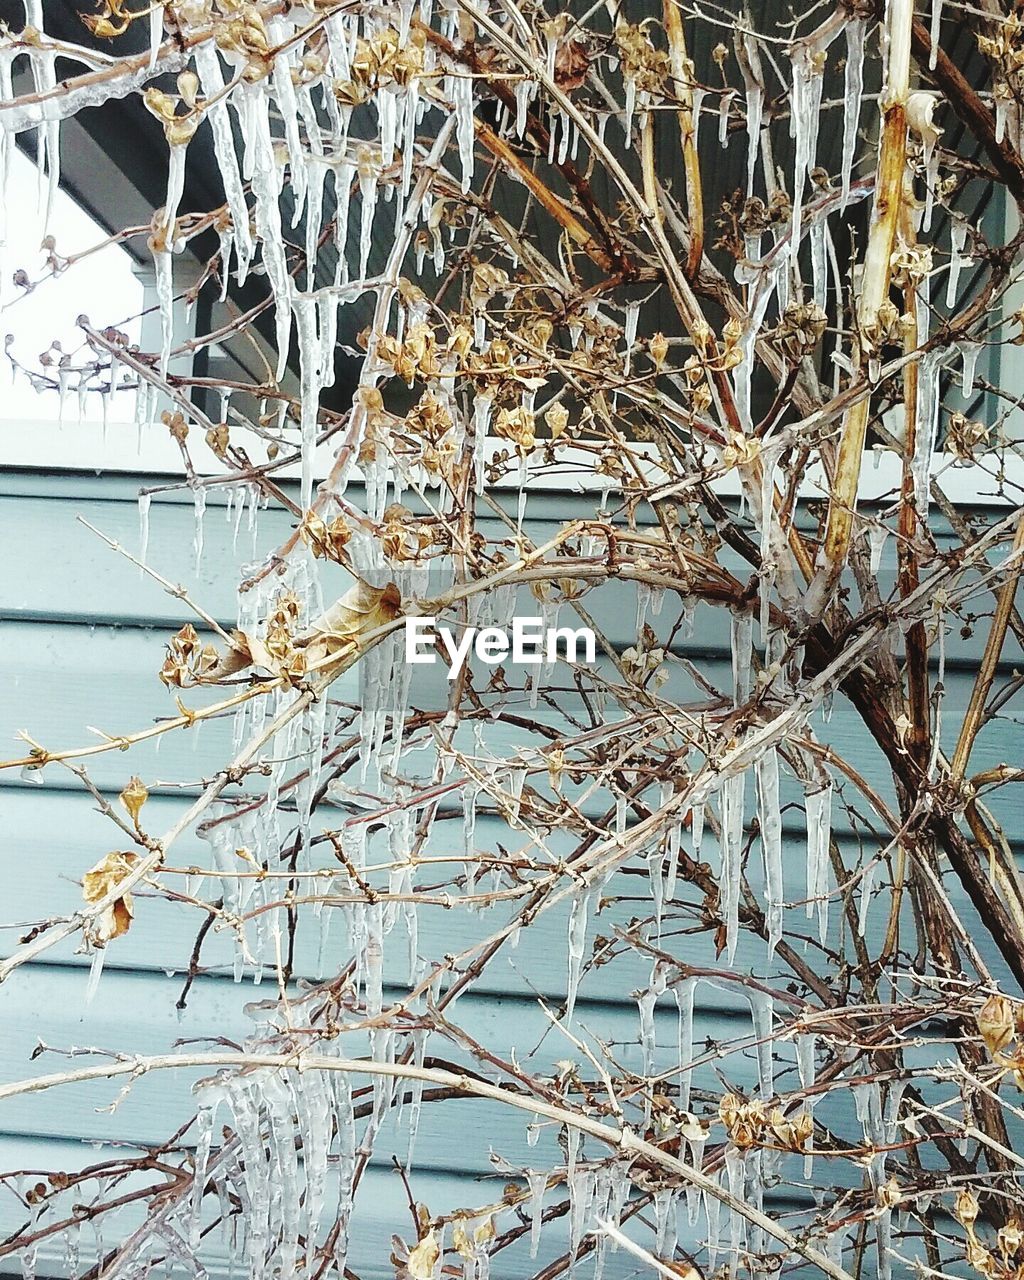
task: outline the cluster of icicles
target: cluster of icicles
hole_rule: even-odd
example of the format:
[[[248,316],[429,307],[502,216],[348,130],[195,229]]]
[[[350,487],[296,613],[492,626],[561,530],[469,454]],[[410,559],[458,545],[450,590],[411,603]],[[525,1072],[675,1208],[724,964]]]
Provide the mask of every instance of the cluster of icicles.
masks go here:
[[[220,234],[225,283],[230,265],[240,285],[258,263],[273,290],[281,377],[295,326],[301,368],[301,504],[312,503],[318,400],[330,382],[341,309],[367,293],[377,296],[380,328],[410,323],[405,312],[393,317],[398,271],[426,267],[425,250],[411,248],[416,224],[429,231],[431,268],[440,277],[446,254],[427,186],[417,189],[417,140],[430,104],[418,82],[384,85],[363,108],[344,106],[330,90],[331,80],[348,80],[358,39],[372,37],[385,18],[347,8],[324,19],[329,59],[320,82],[302,82],[302,43],[289,41],[305,16],[299,11],[269,19],[268,35],[279,51],[267,79],[226,88],[233,69],[206,38],[192,48],[231,218]],[[228,1222],[235,1217],[229,1194],[241,1200],[245,1255],[252,1280],[293,1271],[320,1246],[328,1218],[338,1274],[345,1264],[356,1152],[372,1149],[376,1132],[398,1102],[395,1084],[377,1083],[365,1129],[357,1134],[350,1084],[341,1072],[257,1072],[211,1082],[199,1095],[195,1190],[190,1203],[153,1211],[148,1244],[200,1276],[197,1254],[209,1205],[201,1189],[212,1178]],[[752,350],[772,308],[784,308],[805,219],[811,247],[812,296],[822,307],[840,279],[827,216],[867,192],[852,181],[863,79],[866,20],[855,17],[830,28],[822,47],[799,46],[793,60],[791,127],[795,143],[793,219],[768,248],[752,236],[741,271],[753,299],[733,379],[737,407],[749,427]],[[300,757],[306,768],[291,797],[306,842],[326,747],[342,733],[342,713],[321,700],[270,745],[267,802],[242,822],[221,815],[206,831],[229,919],[251,913],[253,924],[237,930],[235,977],[260,981],[280,949],[279,911],[253,912],[270,901],[274,885],[237,877],[236,849],[278,850],[286,834],[279,805],[284,781]],[[381,644],[363,661],[360,678],[360,778],[375,792],[401,796],[402,732],[409,696],[409,672],[395,645]],[[628,1170],[617,1160],[582,1159],[579,1134],[570,1128],[562,1170],[517,1170],[530,1189],[531,1253],[539,1251],[544,1197],[556,1172],[570,1190],[570,1247],[574,1252],[597,1219],[619,1222],[631,1191]],[[738,771],[693,797],[691,849],[699,860],[707,812],[715,810],[727,960],[736,952],[745,825],[751,816],[746,772]],[[371,1019],[384,1010],[384,947],[400,921],[408,947],[410,984],[423,978],[414,904],[386,905],[355,901],[346,908],[354,991]],[[839,195],[801,208],[815,160],[822,91],[820,53],[842,30],[846,41],[846,105]],[[772,747],[758,759],[753,778],[762,857],[769,960],[782,937],[786,904],[778,753]],[[702,1216],[709,1271],[724,1249],[734,1265],[742,1249],[763,1250],[768,1242],[732,1212],[722,1243],[719,1200],[670,1187],[655,1194],[656,1253],[671,1258],[682,1207],[693,1224]],[[829,924],[832,784],[823,771],[806,783],[807,858],[806,909],[823,941]],[[41,161],[54,187],[59,175],[59,119],[110,96],[114,81],[0,114],[7,155],[18,131],[38,129]],[[692,1061],[695,979],[672,983],[659,965],[639,999],[639,1037],[646,1072],[654,1069],[655,1007],[662,996],[678,1004],[678,1061]],[[467,191],[474,174],[473,81],[426,46],[424,73],[441,70],[440,95],[453,106],[449,121]],[[489,760],[480,770],[489,781],[465,789],[466,854],[473,850],[475,807],[499,796],[514,819],[525,768]],[[781,1157],[765,1150],[746,1154],[728,1146],[722,1178],[729,1191],[759,1207]],[[601,885],[591,884],[576,897],[569,914],[566,1006],[571,1019]],[[769,994],[749,994],[759,1097],[775,1097],[776,1012]],[[335,276],[324,282],[309,271],[300,289],[284,255],[285,233],[304,224],[307,260],[316,263],[325,210],[334,216]],[[928,468],[938,417],[938,382],[943,355],[922,360],[918,497],[927,503]],[[760,157],[763,99],[756,42],[747,38],[745,108],[748,127],[748,187],[752,195]],[[658,936],[664,904],[673,897],[682,826],[677,823],[649,857]],[[411,890],[413,867],[401,865],[422,813],[401,807],[387,817],[392,891]],[[324,609],[316,562],[299,551],[272,588],[294,591],[308,617]],[[365,498],[370,521],[423,478],[400,474],[370,463]],[[174,237],[154,254],[162,319],[162,365],[173,351]],[[893,1139],[898,1098],[885,1118],[877,1085],[856,1093],[865,1136],[875,1147]],[[732,628],[736,704],[750,696],[754,619],[742,614]],[[283,691],[251,703],[236,715],[236,746],[262,731],[293,695]],[[390,571],[376,542],[357,528],[350,550],[355,567],[370,581],[384,582]],[[186,146],[170,147],[165,225],[172,230],[183,195]],[[516,87],[517,112],[500,114],[498,129],[521,138],[527,109],[540,100],[539,86],[526,79]],[[577,154],[577,125],[555,110],[550,121],[551,160]],[[157,20],[151,60],[130,88],[183,66],[180,53],[162,50]],[[241,596],[240,627],[257,630],[271,603],[270,588]],[[370,1053],[391,1062],[411,1037],[383,1028],[371,1034]],[[429,1],[400,0],[392,16],[404,42],[414,16],[431,21]],[[55,86],[55,55],[43,49],[29,54],[37,92]],[[814,1083],[814,1038],[801,1035],[795,1049],[801,1086]],[[377,277],[368,275],[373,248],[381,241],[406,248]],[[421,1109],[422,1083],[412,1083],[403,1126],[412,1147]],[[481,394],[472,426],[478,449],[487,438],[491,401]],[[357,873],[365,864],[364,826],[346,838],[346,854]],[[623,131],[633,137],[632,114],[649,106],[629,83]],[[888,1213],[876,1218],[881,1276],[888,1266]],[[354,110],[377,128],[370,159],[363,132],[349,134]],[[361,382],[372,389],[386,373],[370,347]],[[0,97],[12,100],[12,57],[0,53]],[[771,563],[770,502],[751,496],[761,508],[766,565]],[[740,94],[733,90],[721,95],[721,142]],[[197,488],[196,559],[202,554],[205,489]],[[949,289],[954,295],[964,236],[955,229]],[[638,326],[635,303],[624,318],[626,361]],[[26,0],[26,20],[44,31],[42,0]],[[450,8],[438,18],[443,36],[457,39],[457,14]],[[140,427],[152,418],[151,392],[139,394]],[[861,931],[872,892],[869,873],[862,878]],[[930,312],[924,289],[917,323],[923,340]],[[423,1062],[424,1036],[412,1032],[412,1061]],[[689,1073],[682,1072],[680,1106],[690,1106]],[[482,314],[473,337],[482,351],[488,339]],[[476,1280],[487,1274],[485,1253],[471,1261]],[[399,181],[380,181],[400,153]],[[319,914],[324,948],[334,910]],[[223,1145],[216,1138],[218,1119],[235,1134]],[[699,1165],[704,1141],[692,1140],[688,1157]],[[523,522],[528,467],[524,463],[519,518]],[[298,852],[298,869],[310,866],[308,843]],[[253,490],[248,511],[254,529],[259,497]],[[498,599],[493,617],[507,617],[509,601]],[[233,516],[240,523],[246,494],[240,490]],[[245,145],[236,153],[232,112]],[[428,130],[440,140],[450,136],[440,122]],[[345,475],[336,477],[336,497],[345,493]],[[964,384],[974,379],[965,354]],[[597,1250],[598,1275],[607,1250]],[[828,1245],[841,1251],[841,1232]]]

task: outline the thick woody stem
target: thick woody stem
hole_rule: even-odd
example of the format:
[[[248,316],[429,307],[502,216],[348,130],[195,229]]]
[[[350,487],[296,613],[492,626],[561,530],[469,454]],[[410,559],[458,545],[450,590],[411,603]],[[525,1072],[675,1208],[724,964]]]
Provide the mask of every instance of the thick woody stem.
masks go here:
[[[687,55],[684,26],[675,0],[663,0],[663,15],[670,51],[672,75],[680,105],[677,116],[686,183],[687,212],[689,224],[689,247],[686,265],[686,275],[692,281],[696,280],[703,254],[704,231],[703,199],[700,167],[695,137],[695,123],[693,113],[692,64]]]
[[[906,105],[908,96],[913,12],[912,0],[891,0],[887,25],[889,44],[882,130],[876,173],[874,203],[857,308],[857,342],[862,365],[874,353],[878,339],[878,311],[888,295],[891,276],[891,260],[896,241],[902,197],[907,141]],[[849,552],[871,400],[866,396],[851,406],[843,425],[823,547],[824,560],[808,589],[805,606],[809,620],[819,619],[831,599]]]

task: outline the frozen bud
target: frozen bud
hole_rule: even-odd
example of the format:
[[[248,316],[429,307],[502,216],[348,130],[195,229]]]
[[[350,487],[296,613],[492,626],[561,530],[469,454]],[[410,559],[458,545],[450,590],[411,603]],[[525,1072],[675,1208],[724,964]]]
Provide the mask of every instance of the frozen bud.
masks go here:
[[[177,101],[174,97],[154,87],[148,87],[143,94],[143,102],[146,108],[158,119],[165,124],[174,120],[176,111]]]
[[[177,118],[166,123],[164,129],[166,138],[170,147],[185,146],[189,142],[195,133],[199,123],[199,116],[188,116]]]
[[[544,415],[544,421],[549,429],[552,440],[557,440],[564,432],[568,424],[569,418],[568,410],[560,403],[551,406]]]
[[[794,1145],[801,1150],[805,1148],[813,1135],[814,1125],[813,1116],[810,1111],[803,1111],[798,1114],[793,1122]]]
[[[792,217],[792,203],[788,194],[779,187],[770,198],[768,208],[770,220],[774,222],[786,222]]]
[[[511,409],[502,409],[495,420],[494,431],[497,436],[512,441],[516,446],[521,457],[525,457],[535,446],[534,414],[522,406]]]
[[[327,527],[323,519],[314,511],[310,510],[306,514],[302,527],[301,534],[303,539],[313,550],[315,555],[324,555],[328,538]]]
[[[218,457],[223,459],[226,455],[227,448],[230,441],[229,430],[226,423],[221,423],[206,431],[206,442],[211,449]]]
[[[892,333],[899,319],[899,311],[895,304],[887,297],[879,307],[877,312],[880,337],[887,337]]]
[[[374,179],[377,175],[377,168],[373,151],[369,146],[361,145],[357,153],[357,170],[359,178],[364,181]]]
[[[383,411],[384,405],[382,393],[375,387],[364,386],[359,388],[357,392],[357,400],[371,417]]]
[[[340,515],[332,520],[326,531],[331,546],[337,554],[344,548],[351,539],[352,531],[346,520]]]
[[[751,1102],[740,1107],[733,1125],[729,1131],[729,1135],[735,1145],[743,1151],[756,1145],[762,1137],[766,1119],[763,1109],[759,1103]]]
[[[993,1255],[983,1246],[971,1238],[967,1244],[965,1255],[967,1261],[972,1268],[984,1276],[991,1276],[996,1274],[996,1261]]]
[[[553,326],[550,320],[545,317],[541,317],[534,322],[532,326],[532,335],[535,342],[542,350],[546,349],[553,335]]]
[[[192,70],[185,70],[178,75],[177,82],[178,90],[185,103],[191,108],[195,107],[200,85],[197,75]]]
[[[456,324],[447,342],[447,350],[462,360],[473,346],[473,332],[466,324]]]
[[[719,1105],[719,1117],[728,1131],[734,1125],[740,1109],[743,1105],[742,1099],[738,1095],[727,1093],[722,1096]]]
[[[660,371],[663,366],[669,350],[668,340],[663,333],[659,331],[652,335],[649,344],[650,355],[656,369]]]
[[[165,412],[163,419],[172,438],[180,444],[184,444],[188,437],[189,427],[183,415],[179,412],[173,413]]]
[[[767,229],[770,221],[766,204],[760,197],[752,196],[745,201],[740,219],[740,224],[745,234],[750,235],[758,235]]]
[[[908,126],[921,140],[924,146],[929,149],[934,146],[941,134],[941,129],[933,123],[933,115],[938,101],[936,94],[925,91],[915,91],[909,95],[906,105],[906,117]]]
[[[1014,1034],[1014,1011],[1012,1001],[997,993],[990,996],[981,1007],[977,1015],[977,1024],[978,1030],[990,1054],[995,1057],[1010,1041]]]
[[[1000,1250],[1007,1259],[1011,1258],[1019,1253],[1024,1242],[1024,1233],[1019,1222],[1014,1219],[1003,1226],[998,1232],[997,1241]]]
[[[890,1210],[900,1204],[903,1198],[902,1191],[895,1177],[891,1177],[888,1181],[878,1187],[876,1191],[876,1200],[880,1208],[884,1210]]]
[[[547,760],[549,781],[553,790],[560,791],[562,774],[565,761],[563,750],[559,747],[555,747],[548,754]]]
[[[735,317],[731,317],[725,324],[722,331],[722,336],[727,351],[732,348],[740,341],[743,331],[743,326],[742,321]]]
[[[729,56],[729,49],[725,43],[719,42],[712,51],[712,58],[719,67],[723,67]]]
[[[148,790],[138,776],[133,776],[119,796],[120,802],[131,818],[137,827],[140,813],[142,808],[149,796]]]
[[[984,450],[989,441],[989,428],[981,421],[968,419],[963,413],[957,412],[950,415],[947,442],[950,451],[963,460],[973,460],[977,451]]]

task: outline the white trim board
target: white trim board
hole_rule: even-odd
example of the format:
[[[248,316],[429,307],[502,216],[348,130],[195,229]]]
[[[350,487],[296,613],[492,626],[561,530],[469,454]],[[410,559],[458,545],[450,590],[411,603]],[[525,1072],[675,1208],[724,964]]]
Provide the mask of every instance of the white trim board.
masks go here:
[[[0,420],[0,467],[42,470],[50,473],[77,472],[155,476],[181,476],[183,471],[178,447],[160,421],[140,427],[134,422],[110,422],[106,427],[98,421],[74,421],[69,397],[69,416],[65,422]],[[1024,458],[1012,453],[1005,456],[1004,473],[1009,496],[997,492],[995,459],[986,465],[964,464],[951,455],[937,452],[932,458],[932,474],[940,479],[949,499],[958,505],[1005,507],[1024,498]],[[579,493],[603,489],[602,478],[593,472],[593,454],[568,445],[556,467],[528,479],[530,489]],[[866,504],[891,501],[900,487],[901,460],[891,451],[871,450],[865,460],[859,488],[859,501]],[[193,462],[201,476],[221,475],[224,471],[197,431]],[[824,497],[823,473],[818,463],[808,468],[801,482],[800,494],[806,501]],[[317,451],[313,472],[318,481],[327,476],[333,457],[333,447],[326,444]],[[713,483],[715,490],[725,496],[738,496],[738,478],[732,473]],[[298,479],[297,464],[276,471],[276,479]],[[650,464],[650,479],[654,485],[665,478],[654,460]],[[509,447],[507,441],[492,439],[487,443],[490,454]],[[515,490],[519,485],[514,473],[503,480],[498,488]]]

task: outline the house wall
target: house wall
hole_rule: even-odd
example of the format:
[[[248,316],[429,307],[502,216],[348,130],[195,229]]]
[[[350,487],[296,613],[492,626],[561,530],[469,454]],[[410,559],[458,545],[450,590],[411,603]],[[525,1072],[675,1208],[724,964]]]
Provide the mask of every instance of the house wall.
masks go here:
[[[25,467],[0,472],[0,673],[0,754],[9,755],[21,728],[50,748],[90,741],[89,725],[115,735],[173,713],[173,700],[157,679],[165,639],[189,616],[186,609],[79,523],[80,516],[133,551],[140,547],[138,492],[167,478],[139,473],[104,474]],[[274,996],[273,981],[232,980],[232,938],[213,933],[202,951],[207,971],[194,982],[184,1011],[175,1010],[200,918],[194,909],[139,894],[133,930],[110,947],[95,998],[86,1002],[90,959],[70,941],[47,952],[0,987],[0,1081],[60,1068],[63,1059],[49,1054],[30,1060],[35,1047],[93,1046],[131,1053],[167,1052],[178,1040],[243,1040],[255,1026],[245,1006]],[[0,1170],[72,1169],[161,1141],[190,1115],[192,1072],[143,1079],[108,1112],[120,1085],[76,1086],[0,1104]],[[69,771],[48,767],[41,787],[0,772],[0,859],[4,921],[30,922],[75,910],[80,875],[118,842],[113,830]],[[575,1052],[548,1024],[537,996],[557,1006],[566,984],[566,912],[546,913],[457,1005],[458,1020],[493,1048],[542,1073]],[[525,1119],[476,1100],[425,1106],[416,1145],[413,1182],[416,1197],[435,1211],[497,1199],[506,1176],[489,1159],[492,1150],[518,1168],[558,1161],[555,1134],[544,1132],[536,1149],[528,1145]],[[237,538],[223,506],[212,500],[204,520],[201,565],[194,566],[195,514],[189,497],[169,491],[154,496],[149,515],[148,560],[230,626],[240,568],[280,542],[288,522],[276,511],[262,512],[253,536],[243,515]],[[143,775],[153,793],[144,815],[153,830],[167,829],[195,789],[175,784],[211,774],[230,742],[230,724],[221,721],[131,752],[99,755],[88,764],[92,781],[113,801],[132,771]],[[385,1131],[358,1200],[351,1266],[362,1277],[388,1276],[391,1232],[411,1233],[405,1192],[389,1164],[392,1152],[405,1157],[405,1140]],[[725,1084],[751,1089],[757,1079],[749,1009],[737,991],[702,985],[697,996],[694,1044],[749,1047],[714,1055],[694,1075],[694,1087],[720,1094]],[[641,1071],[635,991],[649,981],[649,966],[630,955],[584,978],[575,1025],[611,1043],[622,1066]],[[485,935],[504,917],[495,913],[420,911],[419,952],[435,959]],[[961,724],[983,638],[962,639],[955,627],[946,641],[946,742]],[[819,735],[847,754],[874,784],[886,784],[882,762],[848,708],[838,699],[830,722],[814,721]],[[700,610],[686,653],[722,688],[730,683],[727,633],[720,618]],[[591,606],[619,649],[635,640],[636,592],[621,582],[603,589]],[[594,507],[578,494],[539,491],[528,498],[527,530],[540,543],[563,521]],[[301,935],[296,966],[304,978],[334,972],[348,951],[341,922],[326,937]],[[1008,718],[985,731],[972,761],[976,769],[1019,760],[1020,728]],[[793,804],[785,813],[787,897],[802,898],[806,839],[803,810]],[[663,945],[692,965],[715,963],[712,937],[682,917]],[[632,900],[602,914],[587,939],[648,912],[646,878],[623,881]],[[677,1065],[677,1008],[669,995],[658,1005],[656,1027],[658,1065]],[[860,840],[869,858],[880,843],[854,831],[836,803],[836,831],[851,866]],[[771,977],[762,942],[742,940],[736,968]],[[884,876],[878,876],[879,899],[867,915],[867,948],[876,951],[887,912]],[[26,1220],[10,1189],[0,1186],[0,1240]],[[187,836],[174,856],[178,865],[210,866],[209,845]],[[482,813],[477,835],[482,847],[510,839],[508,828]],[[1016,851],[1022,850],[1021,809],[1007,800],[1000,809]],[[386,979],[396,994],[405,978],[401,937],[392,948]],[[509,1280],[536,1270],[522,1250],[500,1268]],[[839,1101],[834,1114],[841,1130],[860,1135],[849,1108]],[[88,1260],[106,1242],[82,1228],[82,1256]],[[461,838],[459,815],[454,810],[435,838]],[[64,1274],[66,1263],[43,1252],[40,1274]],[[778,1073],[793,1072],[794,1047],[780,1043]],[[324,594],[345,589],[342,573],[327,567]],[[545,1228],[545,1250],[564,1240],[564,1223]],[[619,1255],[605,1274],[630,1275],[635,1265]],[[209,1249],[215,1272],[222,1267],[229,1249],[219,1242]],[[358,685],[347,676],[336,696],[358,700]],[[0,951],[14,949],[19,928],[0,933]],[[1003,662],[1004,675],[1022,656],[1011,640]],[[457,1050],[431,1042],[431,1052],[458,1060]],[[833,941],[838,941],[839,911],[832,911]],[[710,835],[704,857],[717,858]]]

